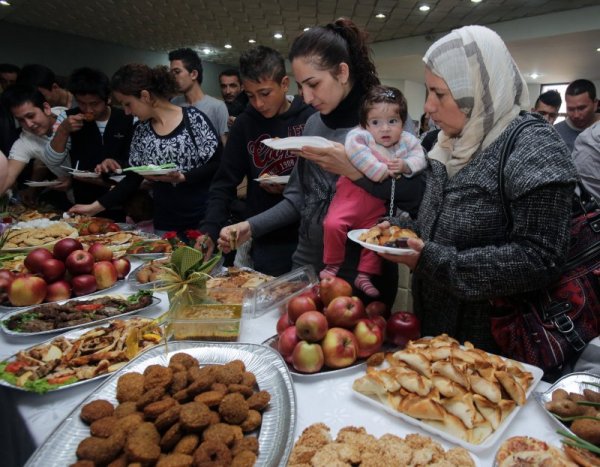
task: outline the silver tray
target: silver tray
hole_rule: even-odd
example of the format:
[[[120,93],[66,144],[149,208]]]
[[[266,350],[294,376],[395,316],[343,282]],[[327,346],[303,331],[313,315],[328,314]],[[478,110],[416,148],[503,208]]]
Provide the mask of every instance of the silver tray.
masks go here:
[[[336,369],[332,369],[324,367],[319,372],[310,374],[298,372],[292,365],[284,361],[287,366],[289,371],[295,379],[308,379],[312,380],[316,379],[327,378],[334,376],[338,376],[344,373],[365,367],[366,367],[366,359],[358,359],[355,363],[347,367]],[[278,341],[278,335],[274,335],[263,342],[262,344],[273,349],[278,353],[277,347]],[[381,350],[385,352],[385,349]]]
[[[596,384],[600,384],[600,375],[584,372],[576,372],[562,377],[558,380],[544,392],[535,392],[534,397],[540,405],[545,413],[560,427],[571,433],[569,426],[565,424],[557,418],[549,411],[545,407],[545,403],[546,403],[552,400],[552,392],[558,389],[562,389],[568,392],[583,393],[583,389],[590,389],[596,391],[600,391],[599,387],[587,384],[585,382],[592,382]]]
[[[116,404],[116,387],[118,379],[122,374],[135,371],[143,372],[146,367],[153,364],[166,365],[171,355],[183,351],[198,359],[203,364],[223,364],[235,359],[240,359],[245,363],[247,370],[254,373],[260,390],[265,390],[270,393],[271,399],[268,409],[264,411],[259,436],[259,455],[255,466],[275,466],[286,465],[293,445],[297,413],[295,390],[285,362],[277,353],[267,347],[255,344],[221,343],[189,342],[169,342],[167,348],[163,345],[155,346],[138,357],[109,378],[75,408],[28,460],[26,466],[62,467],[76,462],[76,449],[81,440],[89,436],[89,427],[82,422],[79,416],[82,406],[95,399],[106,399]]]
[[[108,327],[113,321],[105,322],[100,325],[93,325],[83,328],[75,329],[51,338],[45,341],[27,347],[19,351],[26,351],[32,348],[48,344],[59,338],[63,337],[69,340],[75,340],[87,332],[102,327]],[[109,376],[115,371],[101,374],[84,380],[80,380],[70,384],[67,384],[50,389],[45,393],[48,393],[68,389]],[[11,384],[11,383],[0,378],[0,385],[24,392],[35,392],[23,387]],[[2,361],[10,362],[15,360],[18,352]],[[135,356],[137,357],[154,346],[149,347],[141,351]],[[145,318],[150,325],[154,321],[150,318]],[[127,320],[126,317],[123,321]],[[114,320],[121,318],[115,318]]]
[[[85,327],[87,327],[125,316],[140,312],[158,304],[161,302],[160,298],[153,296],[151,305],[141,308],[117,315],[105,318],[95,321],[73,326],[37,332],[19,332],[10,330],[5,326],[4,321],[14,316],[29,311],[41,305],[38,305],[13,312],[3,316],[0,322],[0,328],[5,334],[13,336],[36,336],[55,333],[62,333],[69,330]],[[89,300],[76,298],[63,302],[64,303],[75,301],[85,302]],[[126,298],[135,294],[115,294],[115,296]],[[99,297],[85,297],[88,299],[94,299]]]
[[[130,272],[125,281],[131,288],[139,290],[150,290],[156,287],[160,287],[163,283],[160,281],[155,281],[141,284],[143,283],[138,282],[137,277],[137,272],[147,265],[143,263]],[[160,259],[168,257],[163,254],[158,258],[153,259]]]
[[[92,293],[83,295],[77,297],[73,297],[69,300],[91,297],[96,295],[103,294],[120,286],[125,280],[121,279],[116,282],[111,286],[104,289],[98,290]],[[0,305],[0,312],[15,311],[23,310],[32,307],[30,306],[26,306],[18,307],[14,306]],[[56,301],[48,302],[44,302],[41,304],[48,303],[64,303],[68,301],[68,300],[60,300]]]

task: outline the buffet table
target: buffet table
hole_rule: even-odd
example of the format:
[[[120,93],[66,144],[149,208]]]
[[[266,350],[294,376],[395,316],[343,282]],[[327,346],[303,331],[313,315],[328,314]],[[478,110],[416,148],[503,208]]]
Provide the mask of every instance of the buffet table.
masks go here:
[[[364,374],[364,366],[345,370],[334,375],[322,374],[313,376],[293,377],[297,401],[297,425],[294,433],[288,434],[296,439],[306,427],[320,421],[331,427],[333,436],[344,426],[363,426],[371,434],[378,436],[388,433],[404,436],[412,432],[423,432],[417,428],[391,415],[367,405],[353,394],[351,387],[354,380]],[[106,379],[97,381],[43,395],[4,389],[6,393],[23,418],[37,446],[41,445],[66,416]],[[502,439],[517,435],[530,435],[560,447],[559,436],[555,434],[556,427],[531,396],[528,401],[503,434]],[[260,343],[275,334],[276,322],[279,316],[275,310],[254,319],[243,319],[240,342]],[[43,341],[58,334],[36,338],[12,337],[0,332],[0,359],[4,359],[26,347]],[[148,317],[158,317],[168,309],[168,300],[165,293],[158,293],[162,303],[138,314]],[[479,466],[491,466],[498,445],[473,455]],[[115,292],[133,292],[127,284],[122,284]],[[542,391],[549,386],[542,381],[535,390]],[[432,435],[447,448],[452,444]],[[140,263],[132,262],[132,270]]]

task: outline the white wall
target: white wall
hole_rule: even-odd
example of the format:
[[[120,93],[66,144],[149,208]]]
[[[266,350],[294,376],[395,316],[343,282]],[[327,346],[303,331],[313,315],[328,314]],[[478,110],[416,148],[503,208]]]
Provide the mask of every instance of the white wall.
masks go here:
[[[72,70],[78,67],[87,66],[100,69],[110,77],[121,66],[133,62],[144,63],[150,66],[163,65],[168,65],[168,59],[167,54],[126,47],[63,33],[42,29],[28,27],[6,22],[0,20],[0,63],[11,63],[20,66],[30,63],[39,63],[47,66],[58,75],[68,76]],[[202,59],[204,76],[202,87],[205,93],[221,99],[217,75],[223,70],[231,67],[215,64]]]

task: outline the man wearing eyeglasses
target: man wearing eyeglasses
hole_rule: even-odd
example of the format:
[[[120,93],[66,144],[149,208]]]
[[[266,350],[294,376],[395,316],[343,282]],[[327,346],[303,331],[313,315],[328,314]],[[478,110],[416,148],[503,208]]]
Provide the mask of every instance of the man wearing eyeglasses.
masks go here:
[[[572,153],[575,141],[581,132],[596,122],[600,120],[600,114],[596,113],[598,103],[595,86],[591,81],[584,79],[578,79],[569,84],[566,90],[565,95],[567,110],[567,118],[554,126]]]
[[[555,90],[550,90],[543,93],[536,100],[534,108],[532,108],[532,112],[535,112],[541,115],[549,124],[553,125],[559,114],[559,110],[562,103],[562,99],[559,92]]]

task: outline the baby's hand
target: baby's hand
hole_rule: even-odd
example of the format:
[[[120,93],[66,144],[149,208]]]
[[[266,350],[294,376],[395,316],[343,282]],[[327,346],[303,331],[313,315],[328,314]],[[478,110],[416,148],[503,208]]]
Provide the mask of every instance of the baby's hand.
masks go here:
[[[387,162],[388,170],[389,168],[390,172],[396,175],[403,173],[407,167],[405,163],[402,159],[394,159]]]

